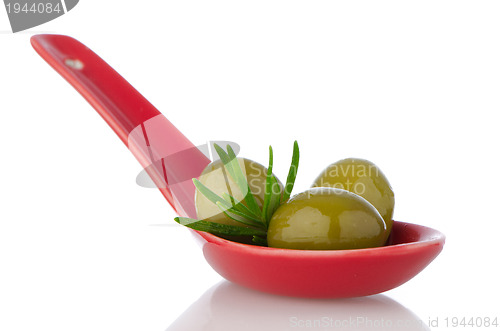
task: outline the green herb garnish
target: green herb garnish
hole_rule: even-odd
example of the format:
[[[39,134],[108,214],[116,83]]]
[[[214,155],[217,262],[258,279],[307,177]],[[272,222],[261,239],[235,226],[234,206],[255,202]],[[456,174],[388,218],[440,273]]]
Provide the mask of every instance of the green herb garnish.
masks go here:
[[[270,145],[269,150],[269,163],[266,177],[264,201],[261,209],[252,193],[247,180],[240,166],[237,158],[231,146],[227,145],[227,152],[215,143],[215,149],[229,175],[234,181],[244,197],[243,201],[238,201],[228,193],[223,193],[221,197],[212,191],[197,179],[193,179],[194,184],[200,193],[213,203],[229,218],[244,225],[240,226],[229,225],[212,222],[205,220],[199,220],[183,217],[174,218],[176,222],[196,230],[208,232],[220,236],[251,236],[254,244],[267,246],[267,229],[272,216],[281,204],[286,202],[290,197],[297,174],[299,162],[299,150],[297,140],[294,144],[292,160],[286,183],[283,188],[272,172],[273,166],[273,151]]]
[[[281,187],[278,185],[278,181],[272,173],[273,165],[273,151],[271,145],[269,148],[269,162],[265,188],[265,197],[262,210],[262,216],[266,222],[266,225],[268,225],[271,218],[275,211],[279,206],[281,201],[282,191]],[[278,192],[276,192],[276,188],[278,188]]]
[[[209,232],[218,235],[222,235],[239,236],[243,235],[258,236],[266,236],[266,231],[259,229],[222,224],[201,220],[183,217],[178,217],[174,219],[180,224],[192,228],[196,230]]]
[[[287,201],[290,197],[291,193],[293,189],[297,174],[298,170],[299,160],[299,149],[297,141],[294,141],[294,146],[291,166],[290,167],[289,173],[287,177],[287,182],[285,188],[284,196],[284,200]]]

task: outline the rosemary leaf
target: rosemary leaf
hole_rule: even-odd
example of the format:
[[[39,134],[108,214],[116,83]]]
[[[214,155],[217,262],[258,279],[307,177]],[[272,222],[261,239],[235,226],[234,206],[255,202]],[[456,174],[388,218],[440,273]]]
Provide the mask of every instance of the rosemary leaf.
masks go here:
[[[278,187],[280,187],[275,176],[273,176],[275,175],[271,176],[271,191],[269,203],[266,216],[267,224],[269,224],[269,222],[277,208],[280,206],[281,195],[281,188],[278,192],[273,188]]]
[[[193,178],[193,182],[197,189],[209,200],[215,204],[219,202],[223,205],[225,209],[228,209],[232,207],[232,205],[212,191],[198,180],[199,179]]]
[[[229,203],[234,207],[236,204],[236,199],[233,197],[228,193],[227,192],[223,192],[222,194],[222,198]]]
[[[297,141],[295,141],[294,144],[291,166],[288,174],[283,197],[283,202],[286,202],[290,197],[296,179],[299,163],[299,149]]]
[[[219,145],[214,143],[214,147],[220,159],[225,167],[228,171],[230,175],[233,179],[235,178],[235,174],[232,166],[230,157],[229,156]]]
[[[258,229],[222,224],[202,220],[198,220],[184,217],[176,217],[175,221],[180,224],[186,226],[195,230],[207,232],[217,235],[240,236],[266,236],[266,231]]]
[[[266,224],[268,224],[270,219],[268,216],[269,205],[270,205],[273,187],[272,175],[273,163],[273,150],[271,146],[269,146],[269,161],[267,174],[266,178],[265,189],[265,196],[262,211],[262,216],[266,222]]]

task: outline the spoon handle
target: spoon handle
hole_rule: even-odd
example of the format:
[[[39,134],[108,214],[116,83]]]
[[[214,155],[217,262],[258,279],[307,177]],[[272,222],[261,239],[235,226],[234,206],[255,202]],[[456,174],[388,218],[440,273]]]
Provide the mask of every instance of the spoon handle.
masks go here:
[[[208,158],[131,85],[119,74],[94,52],[74,38],[62,35],[41,34],[31,37],[31,43],[37,53],[63,77],[89,102],[136,157],[176,212],[182,216],[196,217],[194,206],[194,196],[195,188],[190,178],[198,177],[209,162]]]

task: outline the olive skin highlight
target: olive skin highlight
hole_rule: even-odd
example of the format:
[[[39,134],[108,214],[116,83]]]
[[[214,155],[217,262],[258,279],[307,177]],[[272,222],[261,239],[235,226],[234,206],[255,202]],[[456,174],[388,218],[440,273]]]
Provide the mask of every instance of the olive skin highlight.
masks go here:
[[[269,247],[291,249],[314,250],[338,250],[368,248],[383,246],[386,240],[387,234],[386,223],[374,206],[362,197],[345,190],[334,188],[321,187],[311,189],[296,195],[278,208],[270,220],[267,237]]]

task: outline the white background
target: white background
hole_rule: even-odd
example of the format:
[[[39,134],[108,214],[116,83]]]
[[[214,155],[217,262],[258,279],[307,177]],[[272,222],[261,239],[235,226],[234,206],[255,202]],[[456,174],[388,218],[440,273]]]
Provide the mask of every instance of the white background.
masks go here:
[[[28,40],[33,33],[69,34],[93,49],[136,87],[197,145],[210,140],[232,140],[242,145],[242,155],[266,164],[268,144],[274,146],[276,175],[285,177],[294,139],[298,140],[302,154],[296,192],[306,189],[321,170],[333,161],[350,156],[366,158],[378,164],[390,181],[396,194],[395,219],[434,227],[447,235],[447,242],[441,255],[425,270],[403,286],[384,294],[423,320],[439,318],[441,331],[445,317],[499,317],[498,300],[499,185],[498,114],[500,107],[500,3],[493,1],[112,1],[82,0],[72,11],[57,19],[19,34],[11,34],[5,10],[0,8],[0,297],[0,330],[164,330],[221,278],[207,264],[190,234],[171,220],[176,216],[158,191],[137,186],[134,178],[142,168],[86,101],[35,53]],[[258,312],[242,304],[249,330],[262,328]],[[227,304],[214,320],[234,317],[233,304]],[[290,324],[286,314],[277,319],[274,330],[288,330]],[[215,306],[199,301],[205,315],[215,314]],[[258,295],[251,292],[235,297],[241,303]],[[214,324],[199,330],[227,330]],[[305,311],[319,303],[302,301]],[[336,305],[335,315],[343,304],[339,301],[322,303]],[[198,309],[185,314],[196,321]]]

